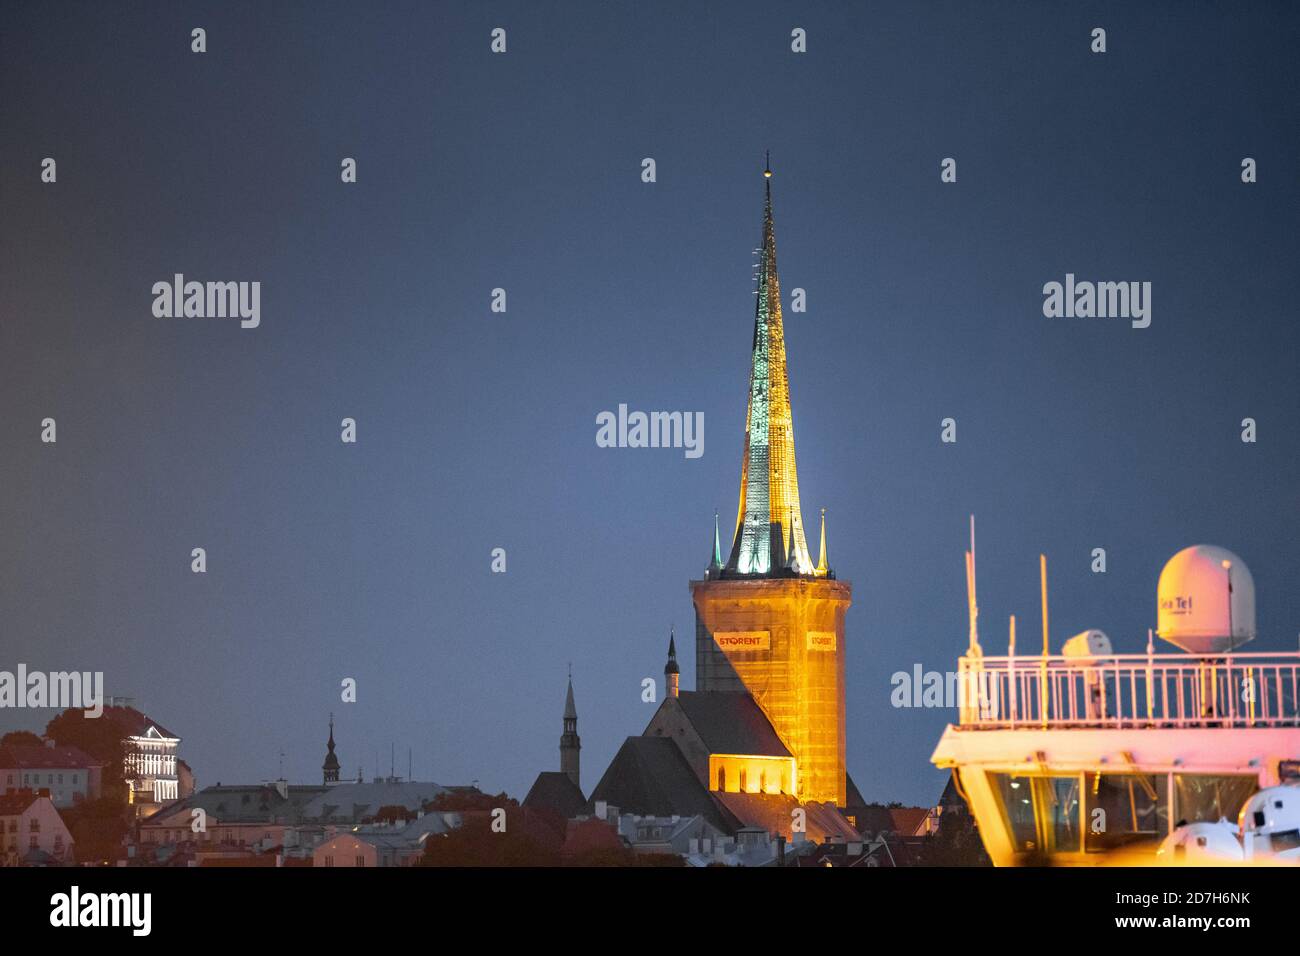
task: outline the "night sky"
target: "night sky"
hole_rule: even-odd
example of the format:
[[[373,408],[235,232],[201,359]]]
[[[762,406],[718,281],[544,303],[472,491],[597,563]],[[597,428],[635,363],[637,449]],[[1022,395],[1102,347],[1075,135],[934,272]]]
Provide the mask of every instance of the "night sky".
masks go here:
[[[1294,650],[1300,630],[1300,397],[1296,303],[1300,193],[1300,14],[1287,4],[594,4],[6,4],[0,15],[0,669],[104,670],[108,693],[128,695],[175,733],[202,786],[275,778],[318,783],[331,710],[345,776],[405,771],[409,746],[416,778],[524,794],[538,771],[557,769],[566,668],[572,660],[588,793],[625,736],[639,734],[655,709],[639,695],[642,677],[660,678],[671,624],[682,638],[683,688],[694,687],[693,614],[687,584],[708,562],[715,508],[728,545],[738,492],[761,220],[763,151],[769,148],[802,504],[809,527],[826,506],[831,565],[855,590],[847,625],[849,768],[866,798],[933,804],[945,779],[927,761],[952,711],[892,708],[892,672],[952,669],[967,640],[963,558],[969,513],[977,515],[982,638],[988,653],[1004,653],[1007,614],[1038,639],[1038,553],[1048,555],[1054,644],[1089,626],[1108,631],[1118,652],[1144,649],[1161,564],[1184,545],[1213,542],[1238,552],[1256,576],[1261,650]],[[1152,282],[1152,323],[1043,317],[1043,285],[1070,272],[1082,279]],[[193,279],[261,281],[261,322],[153,317],[151,286],[180,272]],[[595,415],[618,408],[704,412],[705,451],[597,448]],[[0,730],[43,728],[52,711],[6,710]],[[340,443],[341,418],[358,420],[358,444]],[[341,158],[358,159],[358,183],[340,183]],[[192,548],[207,549],[208,573],[190,573]],[[342,678],[357,678],[358,703],[340,702]],[[942,418],[957,419],[957,444],[940,443]],[[958,160],[958,182],[940,183],[942,158]],[[189,52],[194,26],[206,28],[208,53]],[[57,444],[40,442],[42,418],[57,419]],[[489,311],[492,288],[507,289],[508,312]],[[1108,573],[1090,573],[1094,547],[1107,549]],[[807,30],[808,53],[790,52],[792,28]],[[1241,183],[1242,158],[1258,161],[1258,183]],[[1089,52],[1095,26],[1106,28],[1108,53]],[[1242,418],[1257,419],[1258,442],[1240,441]],[[507,29],[507,54],[488,49],[496,26]],[[39,180],[45,156],[57,159],[57,183]],[[507,549],[507,573],[490,573],[495,547]],[[656,159],[658,182],[641,182],[642,158]],[[794,287],[807,289],[807,312],[789,310]]]

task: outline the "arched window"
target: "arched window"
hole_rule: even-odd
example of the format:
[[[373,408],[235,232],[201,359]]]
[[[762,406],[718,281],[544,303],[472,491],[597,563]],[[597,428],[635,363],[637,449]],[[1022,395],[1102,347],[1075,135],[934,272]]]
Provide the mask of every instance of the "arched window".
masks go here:
[[[718,769],[718,777],[717,790],[724,793],[726,789],[726,774],[724,765],[720,765]]]

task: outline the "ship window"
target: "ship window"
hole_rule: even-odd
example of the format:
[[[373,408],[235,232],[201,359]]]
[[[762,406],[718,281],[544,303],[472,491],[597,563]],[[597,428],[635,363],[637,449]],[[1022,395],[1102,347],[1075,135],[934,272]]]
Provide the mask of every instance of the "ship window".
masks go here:
[[[1222,817],[1234,822],[1238,819],[1242,806],[1258,789],[1257,776],[1223,776],[1174,774],[1175,800],[1175,819],[1180,822],[1191,823],[1201,821],[1216,822]]]
[[[1165,774],[1092,774],[1085,774],[1086,799],[1085,832],[1086,851],[1103,852],[1142,843],[1158,844],[1169,831],[1169,806],[1168,779]]]
[[[989,775],[999,794],[1011,837],[1018,853],[1043,856],[1055,853],[1079,852],[1080,848],[1079,821],[1079,780],[1078,776],[1060,777],[1030,777],[996,773]]]

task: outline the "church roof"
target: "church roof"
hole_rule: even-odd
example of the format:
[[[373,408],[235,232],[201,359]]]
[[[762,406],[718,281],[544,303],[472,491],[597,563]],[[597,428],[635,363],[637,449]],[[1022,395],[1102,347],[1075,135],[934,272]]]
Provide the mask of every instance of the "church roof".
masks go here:
[[[629,737],[624,742],[593,792],[587,804],[589,811],[599,799],[619,808],[620,812],[657,816],[702,816],[721,830],[733,833],[737,822],[716,803],[694,772],[673,740],[663,737]]]
[[[793,840],[792,824],[793,820],[792,811],[797,807],[802,807],[806,815],[806,837],[814,843],[824,843],[833,836],[851,842],[860,840],[861,836],[832,803],[801,802],[789,794],[772,794],[715,792],[712,796],[745,826],[759,827],[770,833],[783,835],[789,840]]]
[[[677,699],[678,703],[710,753],[789,757],[791,753],[781,741],[768,719],[749,693],[682,691]]]
[[[526,808],[547,809],[555,811],[566,820],[576,816],[583,812],[587,802],[581,791],[566,773],[550,771],[540,773],[521,804]]]

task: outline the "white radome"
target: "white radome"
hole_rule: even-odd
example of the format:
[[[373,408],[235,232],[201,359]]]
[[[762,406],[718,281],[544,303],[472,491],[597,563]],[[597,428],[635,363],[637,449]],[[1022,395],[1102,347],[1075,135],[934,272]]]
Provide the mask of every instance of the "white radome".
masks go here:
[[[1252,575],[1243,561],[1230,550],[1211,545],[1196,545],[1182,550],[1169,559],[1159,577],[1157,607],[1157,633],[1163,639],[1193,654],[1221,654],[1238,648],[1256,637],[1255,589]]]
[[[1241,862],[1243,858],[1242,845],[1237,836],[1237,828],[1223,818],[1216,822],[1201,821],[1180,826],[1161,843],[1156,855],[1157,865],[1199,865],[1224,862]]]
[[[1293,784],[1283,784],[1261,790],[1253,795],[1242,808],[1239,818],[1239,827],[1245,846],[1245,854],[1248,859],[1269,857],[1277,860],[1300,861],[1300,786]]]

